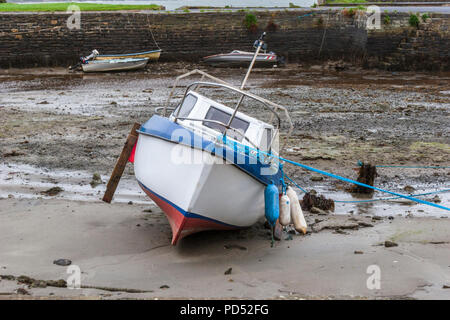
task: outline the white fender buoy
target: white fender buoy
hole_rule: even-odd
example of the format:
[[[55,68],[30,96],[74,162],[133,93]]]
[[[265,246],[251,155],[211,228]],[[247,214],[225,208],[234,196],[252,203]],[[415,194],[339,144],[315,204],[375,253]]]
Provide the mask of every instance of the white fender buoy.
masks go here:
[[[292,221],[294,225],[295,230],[304,234],[306,234],[307,226],[301,207],[299,201],[298,197],[295,191],[289,186],[286,191],[286,195],[289,197],[290,203],[290,212]]]
[[[290,224],[291,224],[291,218],[290,201],[289,197],[286,195],[282,195],[280,199],[280,208],[279,221],[282,226],[286,226]]]

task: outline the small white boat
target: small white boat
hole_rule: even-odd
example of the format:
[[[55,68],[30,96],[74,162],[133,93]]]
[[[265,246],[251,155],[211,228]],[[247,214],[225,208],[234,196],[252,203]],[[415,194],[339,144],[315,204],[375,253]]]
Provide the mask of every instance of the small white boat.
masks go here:
[[[242,228],[251,226],[264,216],[264,191],[266,186],[272,182],[280,188],[282,175],[277,158],[268,156],[278,154],[278,139],[282,116],[287,123],[283,127],[288,128],[286,140],[292,130],[293,125],[286,108],[270,101],[243,90],[245,84],[255,60],[253,59],[242,85],[238,88],[204,72],[195,70],[178,77],[169,96],[169,102],[178,81],[187,76],[200,73],[202,78],[207,77],[214,82],[197,81],[188,85],[182,99],[168,116],[154,115],[140,127],[133,157],[135,176],[144,192],[165,212],[172,229],[172,244],[176,244],[178,240],[190,234],[205,230]],[[209,98],[200,89],[209,89],[225,91],[240,98],[231,107]],[[262,121],[241,112],[244,99],[250,103],[262,107],[257,113],[262,116],[267,111],[267,121]],[[256,57],[263,42],[261,37],[255,56]],[[163,107],[164,115],[168,107]]]
[[[117,59],[122,58],[148,58],[150,62],[151,61],[156,61],[160,58],[161,51],[159,48],[158,50],[154,50],[142,52],[125,54],[108,54],[100,55],[98,54],[94,59],[101,60]]]
[[[136,70],[144,68],[147,64],[149,60],[148,58],[127,58],[123,59],[98,60],[85,60],[81,65],[83,72],[98,72],[119,71],[123,71]]]
[[[219,54],[208,56],[203,58],[203,62],[212,66],[238,66],[247,65],[253,60],[254,53],[236,50],[232,51],[232,52],[224,54]],[[256,58],[255,63],[258,66],[272,66],[281,63],[280,59],[273,51],[268,53],[259,53]]]

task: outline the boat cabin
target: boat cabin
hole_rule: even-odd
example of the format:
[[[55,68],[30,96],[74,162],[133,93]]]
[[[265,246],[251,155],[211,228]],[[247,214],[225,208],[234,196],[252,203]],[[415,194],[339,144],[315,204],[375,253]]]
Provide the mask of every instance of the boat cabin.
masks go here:
[[[271,152],[272,147],[275,149],[275,142],[278,131],[271,125],[242,113],[211,99],[190,89],[185,95],[181,103],[173,112],[170,119],[191,130],[202,136],[207,136],[213,141],[225,134],[228,137],[244,145],[267,152]],[[230,122],[231,117],[233,117],[232,121]]]

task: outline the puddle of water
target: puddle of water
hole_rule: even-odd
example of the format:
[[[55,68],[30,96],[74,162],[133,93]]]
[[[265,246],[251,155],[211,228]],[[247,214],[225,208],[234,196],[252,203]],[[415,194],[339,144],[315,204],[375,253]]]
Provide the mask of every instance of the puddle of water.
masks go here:
[[[450,103],[446,103],[428,102],[409,102],[408,105],[416,106],[425,107],[429,109],[442,109],[446,110],[450,107]]]
[[[93,174],[85,171],[68,171],[34,167],[29,165],[0,163],[0,198],[7,198],[10,194],[17,198],[29,198],[58,199],[88,201],[100,201],[106,189],[106,184],[101,184],[94,188],[89,184]],[[448,211],[402,199],[394,199],[387,201],[383,201],[352,203],[335,202],[335,214],[340,215],[348,214],[361,215],[395,216],[400,215],[405,216],[410,214],[414,216],[435,217],[450,216]],[[130,201],[135,203],[155,205],[139,187],[135,179],[123,177],[116,191],[113,202],[126,203]],[[315,190],[326,197],[335,200],[342,200],[351,201],[368,199],[372,198],[357,198],[346,192],[333,190],[328,186],[315,186]],[[432,186],[424,184],[416,187],[415,193],[425,193],[439,190]],[[40,193],[56,186],[61,187],[64,191],[55,196],[46,196]],[[444,206],[450,206],[450,192],[437,194],[441,200],[440,204]],[[390,197],[386,194],[376,193],[373,198],[383,198]],[[418,197],[429,202],[435,195]],[[102,180],[106,183],[110,177],[102,175]]]
[[[401,198],[384,201],[363,202],[355,203],[349,203],[335,202],[335,214],[340,215],[347,214],[362,215],[395,216],[399,215],[404,216],[411,214],[414,216],[429,217],[437,217],[448,216],[450,219],[450,212],[445,210]],[[325,186],[318,186],[314,188],[319,194],[337,201],[350,201],[367,200],[381,198],[390,198],[390,194],[376,192],[373,197],[355,197],[346,192],[331,190]],[[430,185],[416,186],[415,194],[421,194],[445,189],[449,188],[434,188]],[[450,207],[450,192],[436,194],[441,199],[440,205]],[[432,198],[436,195],[430,195],[416,197],[422,200],[432,202]],[[399,193],[404,194],[404,192],[395,190]]]
[[[56,170],[44,168],[37,168],[29,165],[0,163],[0,198],[7,198],[10,194],[17,198],[29,198],[58,199],[88,201],[100,201],[106,189],[106,183],[110,177],[107,176],[100,176],[105,183],[92,188],[89,183],[92,178],[92,174],[84,171],[70,171]],[[139,187],[135,179],[132,179],[123,177],[120,182],[115,194],[113,202],[126,203],[130,201],[134,203],[150,204],[154,204]],[[65,190],[55,196],[47,196],[40,193],[53,187],[59,187]]]

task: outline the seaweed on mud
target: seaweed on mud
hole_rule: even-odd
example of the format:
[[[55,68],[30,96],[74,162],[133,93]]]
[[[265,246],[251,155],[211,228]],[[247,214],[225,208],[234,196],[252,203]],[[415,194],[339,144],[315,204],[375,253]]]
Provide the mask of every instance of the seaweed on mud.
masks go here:
[[[312,211],[310,210],[314,207],[322,210],[329,211],[327,210],[334,211],[335,207],[334,200],[325,198],[323,195],[318,196],[310,192],[309,192],[304,195],[304,196],[300,203],[303,210]]]
[[[53,187],[49,189],[41,192],[41,194],[43,194],[49,196],[55,196],[59,194],[60,192],[65,191],[62,188],[58,187]]]

